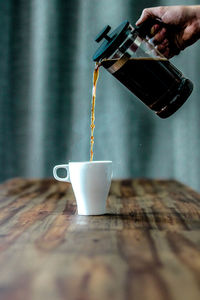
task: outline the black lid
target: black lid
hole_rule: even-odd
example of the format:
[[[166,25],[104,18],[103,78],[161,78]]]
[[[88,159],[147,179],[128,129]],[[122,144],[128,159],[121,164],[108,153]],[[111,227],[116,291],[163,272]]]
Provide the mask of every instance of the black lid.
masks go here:
[[[119,25],[110,35],[107,35],[111,28],[109,25],[105,26],[100,33],[96,36],[95,40],[96,42],[100,42],[104,37],[105,39],[98,49],[97,50],[94,55],[93,58],[94,61],[98,61],[103,58],[110,56],[120,45],[125,38],[126,36],[126,31],[129,25],[129,21],[125,21]]]

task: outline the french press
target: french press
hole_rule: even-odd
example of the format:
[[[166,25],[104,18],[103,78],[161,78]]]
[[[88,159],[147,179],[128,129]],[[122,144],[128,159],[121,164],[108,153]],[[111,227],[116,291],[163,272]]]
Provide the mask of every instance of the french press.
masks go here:
[[[116,78],[161,118],[167,118],[179,109],[187,99],[193,90],[193,85],[191,81],[183,76],[183,75],[170,61],[161,54],[151,42],[147,32],[153,25],[153,20],[149,20],[140,26],[133,27],[128,21],[121,23],[112,33],[107,35],[111,28],[108,24],[97,36],[95,40],[98,42],[104,40],[93,56],[93,60],[102,63],[100,64]]]

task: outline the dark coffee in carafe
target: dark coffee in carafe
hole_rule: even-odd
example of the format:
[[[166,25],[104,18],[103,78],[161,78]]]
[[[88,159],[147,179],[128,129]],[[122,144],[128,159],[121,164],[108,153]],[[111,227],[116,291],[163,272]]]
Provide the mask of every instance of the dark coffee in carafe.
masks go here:
[[[190,89],[192,86],[189,80],[183,78],[182,74],[166,59],[157,58],[129,58],[126,62],[121,68],[116,71],[112,72],[112,67],[118,60],[106,60],[102,61],[102,65],[111,72],[113,76],[117,78],[120,82],[145,103],[150,108],[155,111],[162,117],[166,117],[172,114],[175,108],[177,108],[185,102],[190,93]],[[178,101],[175,104],[175,101],[170,104],[171,99]],[[180,93],[177,96],[177,91]],[[183,88],[185,84],[186,88]]]
[[[193,85],[191,81],[183,77],[182,73],[167,59],[160,54],[148,41],[146,38],[140,36],[140,29],[135,29],[127,22],[123,22],[109,37],[107,34],[110,27],[106,27],[97,37],[97,41],[99,41],[104,37],[106,40],[97,51],[94,56],[93,59],[100,62],[102,66],[106,69],[117,79],[151,109],[155,111],[158,116],[162,118],[166,118],[173,114],[187,99],[191,93],[193,88]],[[144,35],[144,28],[142,28],[142,35]]]

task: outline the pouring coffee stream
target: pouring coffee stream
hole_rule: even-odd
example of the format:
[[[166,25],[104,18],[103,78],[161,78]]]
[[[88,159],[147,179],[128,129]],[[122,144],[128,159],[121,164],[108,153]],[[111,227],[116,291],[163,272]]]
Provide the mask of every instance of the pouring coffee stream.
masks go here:
[[[93,83],[92,96],[92,100],[91,117],[91,123],[90,128],[91,128],[90,147],[90,161],[94,160],[93,159],[93,153],[94,155],[93,149],[94,143],[94,139],[95,117],[95,107],[96,93],[96,89],[99,73],[99,71],[100,63],[96,63],[95,66],[95,68],[93,74]]]

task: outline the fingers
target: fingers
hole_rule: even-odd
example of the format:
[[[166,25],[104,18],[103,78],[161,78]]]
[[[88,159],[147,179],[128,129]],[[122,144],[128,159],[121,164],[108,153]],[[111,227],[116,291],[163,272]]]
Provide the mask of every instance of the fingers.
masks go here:
[[[162,54],[168,58],[169,56],[170,51],[169,46],[169,41],[167,35],[167,31],[165,27],[159,27],[156,31],[155,29],[154,34],[150,41],[152,43],[153,43],[157,50]],[[155,26],[154,24],[153,28]]]
[[[164,39],[162,43],[156,46],[156,49],[163,55],[167,58],[168,58],[168,59],[173,57],[174,56],[179,54],[181,50],[180,49],[174,42],[170,41],[166,38],[167,39]]]
[[[161,30],[157,31],[157,32],[154,36],[152,40],[154,44],[154,45],[161,44],[166,38],[166,29],[164,26]]]
[[[150,42],[153,43],[157,50],[163,55],[167,58],[170,58],[176,55],[180,52],[179,45],[174,39],[174,36],[169,35],[169,33],[166,27],[160,27],[162,26],[156,27],[155,28],[155,24],[152,28],[154,27],[154,32],[150,31],[153,33]]]
[[[168,46],[169,48],[169,43],[168,39],[166,39],[161,43],[163,44],[159,44],[156,48],[159,52],[163,53]]]
[[[168,44],[164,45],[166,44],[161,44],[157,46],[157,50],[163,55],[167,58],[170,58],[170,53],[171,55],[169,45]]]
[[[151,38],[152,37],[160,30],[161,26],[159,24],[155,24],[155,26],[154,24],[150,30],[150,33],[148,34]]]

